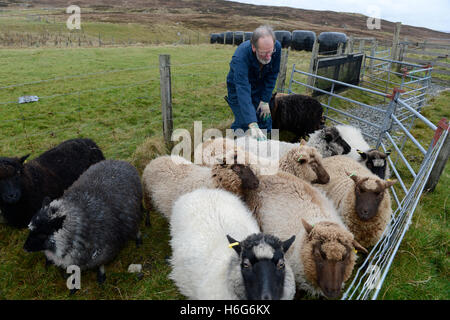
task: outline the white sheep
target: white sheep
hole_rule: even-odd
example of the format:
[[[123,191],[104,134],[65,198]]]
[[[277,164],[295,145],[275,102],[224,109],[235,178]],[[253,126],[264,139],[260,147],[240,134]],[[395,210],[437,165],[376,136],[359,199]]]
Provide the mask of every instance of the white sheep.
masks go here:
[[[258,180],[251,169],[247,166],[240,164],[220,164],[216,165],[211,168],[207,167],[198,166],[190,162],[179,156],[162,156],[152,160],[145,168],[142,175],[142,180],[144,191],[144,201],[148,210],[150,209],[152,201],[158,211],[163,214],[166,218],[170,218],[173,202],[180,196],[201,187],[212,188],[222,188],[244,197],[247,190],[256,188],[258,184]]]
[[[351,146],[351,151],[346,155],[363,164],[373,173],[380,177],[382,179],[388,179],[390,176],[390,170],[386,159],[390,152],[385,153],[376,149],[371,148],[369,144],[364,139],[360,129],[349,125],[339,125],[335,127],[339,132],[341,137]]]
[[[252,213],[247,209],[242,201],[234,195],[224,190],[198,189],[182,196],[175,202],[170,220],[170,227],[172,254],[170,261],[172,270],[169,276],[175,283],[183,295],[190,299],[293,299],[295,292],[295,281],[291,267],[284,262],[284,255],[294,240],[294,236],[283,242],[273,236],[261,233]]]
[[[345,156],[335,156],[323,159],[323,164],[325,168],[330,175],[330,179],[329,183],[321,185],[315,185],[326,193],[328,198],[332,200],[343,220],[351,232],[355,235],[355,239],[364,246],[372,246],[378,241],[388,224],[392,213],[390,196],[388,190],[397,180],[387,181],[381,179],[372,173],[363,165]]]
[[[336,297],[340,294],[343,283],[350,277],[356,258],[354,248],[367,252],[359,243],[354,240],[353,234],[349,231],[340,218],[333,205],[320,191],[304,181],[288,173],[280,172],[275,175],[259,177],[260,181],[259,187],[248,194],[246,202],[250,209],[255,212],[262,231],[284,239],[290,234],[297,235],[293,247],[286,255],[287,260],[293,269],[298,289],[305,290],[312,295],[324,295],[328,297]]]

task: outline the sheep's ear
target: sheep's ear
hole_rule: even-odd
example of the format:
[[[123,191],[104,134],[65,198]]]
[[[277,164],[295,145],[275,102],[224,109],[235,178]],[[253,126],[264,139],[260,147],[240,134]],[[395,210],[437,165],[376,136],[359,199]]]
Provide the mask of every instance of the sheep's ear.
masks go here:
[[[239,256],[241,252],[241,247],[239,242],[233,238],[231,236],[227,235],[227,238],[229,242],[229,247],[234,249]]]
[[[364,252],[365,254],[369,254],[368,253],[367,249],[366,249],[360,244],[355,240],[353,240],[353,244],[356,250],[358,250]]]
[[[19,159],[20,163],[22,163],[22,165],[25,161],[30,155],[31,154],[28,154],[24,156]]]
[[[293,236],[282,243],[283,252],[286,253],[292,244],[295,240],[296,236],[294,234]]]
[[[308,235],[312,230],[313,228],[313,226],[311,225],[302,218],[302,223]]]
[[[47,196],[43,199],[42,206],[42,207],[46,207],[47,206],[51,203],[51,199]]]
[[[349,178],[350,178],[356,183],[358,183],[358,179],[359,180],[356,174],[354,173],[350,173],[346,171],[345,172]]]
[[[303,139],[301,139],[300,142],[300,146],[306,146],[307,144],[307,142]]]
[[[367,155],[366,153],[358,149],[356,150],[359,155],[360,155],[362,159],[366,160],[368,156]]]
[[[397,181],[397,179],[395,179],[389,180],[391,179],[385,181],[385,187],[386,189],[390,187],[396,183]]]
[[[391,150],[387,150],[385,154],[387,155],[385,156],[389,156],[391,154]]]

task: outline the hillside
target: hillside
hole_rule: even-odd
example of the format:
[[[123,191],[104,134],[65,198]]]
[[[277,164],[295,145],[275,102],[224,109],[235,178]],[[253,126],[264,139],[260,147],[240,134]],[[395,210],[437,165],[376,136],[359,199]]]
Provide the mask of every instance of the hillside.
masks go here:
[[[394,22],[381,20],[381,30],[368,30],[366,24],[367,17],[359,14],[297,9],[285,7],[258,6],[221,0],[128,0],[124,1],[112,0],[78,0],[70,3],[81,7],[83,20],[90,22],[119,23],[138,23],[146,26],[159,25],[176,25],[192,31],[204,33],[216,32],[228,30],[251,30],[263,23],[268,23],[278,30],[294,30],[298,29],[311,30],[317,33],[325,31],[337,31],[356,36],[373,36],[380,40],[391,40],[394,28]],[[63,11],[69,3],[65,0],[1,0],[0,5],[6,14],[8,9],[19,6],[23,8],[35,9],[40,8],[60,8],[60,11],[48,11],[48,14],[62,17],[67,16]],[[406,37],[410,40],[423,40],[433,38],[450,38],[450,34],[419,27],[402,25],[401,38]]]

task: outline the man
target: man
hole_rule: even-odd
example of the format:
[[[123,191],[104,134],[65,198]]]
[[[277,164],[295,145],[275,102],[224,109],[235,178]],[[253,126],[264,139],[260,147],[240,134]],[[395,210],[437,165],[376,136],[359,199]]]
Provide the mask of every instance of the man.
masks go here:
[[[259,140],[267,140],[261,129],[266,129],[269,133],[272,128],[272,121],[270,112],[269,103],[276,82],[280,67],[281,51],[281,44],[276,39],[273,30],[270,26],[265,25],[257,28],[253,33],[251,40],[248,40],[239,45],[234,54],[230,63],[230,70],[227,77],[227,84],[228,94],[227,101],[233,112],[235,120],[230,128],[234,130],[241,129],[245,131],[250,129],[250,135]]]

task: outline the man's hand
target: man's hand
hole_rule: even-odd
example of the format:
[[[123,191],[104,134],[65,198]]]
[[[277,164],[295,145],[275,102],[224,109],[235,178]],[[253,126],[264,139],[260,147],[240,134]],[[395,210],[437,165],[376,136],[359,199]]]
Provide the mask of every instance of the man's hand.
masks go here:
[[[256,122],[252,122],[254,123],[250,123],[248,127],[249,127],[250,131],[250,136],[258,140],[259,141],[263,141],[267,140],[266,136],[264,134],[261,130]]]
[[[271,118],[270,108],[268,103],[266,102],[261,101],[259,104],[258,109],[257,107],[257,112],[260,112],[260,117],[261,117],[263,121],[265,121],[270,118]]]

